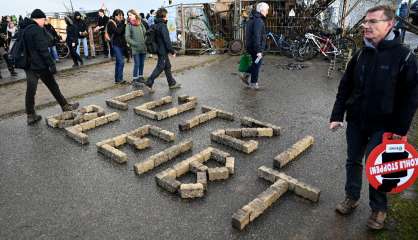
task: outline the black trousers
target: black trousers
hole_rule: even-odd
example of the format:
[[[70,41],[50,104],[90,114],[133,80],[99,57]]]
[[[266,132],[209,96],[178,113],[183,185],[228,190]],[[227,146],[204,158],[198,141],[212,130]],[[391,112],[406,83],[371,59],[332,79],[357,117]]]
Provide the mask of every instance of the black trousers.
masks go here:
[[[103,31],[99,32],[99,33],[103,49],[103,54],[107,56],[109,55],[108,43],[107,42],[105,39],[105,33],[106,32]]]
[[[168,85],[171,86],[176,84],[176,82],[172,75],[171,68],[171,64],[168,55],[158,55],[158,59],[157,64],[155,68],[152,73],[148,79],[146,84],[149,86],[151,86],[154,84],[154,80],[164,71],[167,79]]]
[[[71,43],[67,43],[68,47],[69,48],[71,57],[74,63],[74,65],[79,65],[79,61],[81,63],[83,62],[80,56],[77,52],[76,49],[77,51],[77,45],[79,44],[75,44],[75,46],[71,46],[73,45]]]
[[[26,114],[35,114],[35,97],[37,89],[38,82],[39,78],[44,83],[60,105],[62,107],[68,104],[66,100],[62,94],[56,81],[53,75],[49,70],[37,71],[29,70],[25,70],[27,81],[27,87],[25,103],[26,107]]]

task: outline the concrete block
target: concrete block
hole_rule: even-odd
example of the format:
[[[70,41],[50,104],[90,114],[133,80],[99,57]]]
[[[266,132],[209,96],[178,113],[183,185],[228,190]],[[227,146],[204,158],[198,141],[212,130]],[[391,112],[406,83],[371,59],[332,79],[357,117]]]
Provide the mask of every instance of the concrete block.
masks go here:
[[[97,147],[99,147],[105,144],[109,145],[113,147],[115,146],[113,139],[106,139],[97,143],[96,144]]]
[[[203,197],[204,193],[204,189],[202,184],[200,183],[195,183],[193,184],[181,184],[180,187],[180,192],[181,198],[196,198]]]
[[[238,209],[232,216],[232,226],[237,229],[242,230],[250,223],[250,212],[245,211],[241,209]]]
[[[53,128],[57,128],[58,126],[59,120],[56,119],[51,117],[52,118],[47,118],[46,121],[47,125]]]
[[[202,164],[202,163],[195,161],[194,161],[190,163],[190,171],[195,172],[193,173],[201,172],[205,172],[209,169],[208,168],[207,166]]]
[[[158,135],[158,137],[162,139],[167,142],[170,142],[175,141],[176,137],[175,134],[169,131],[165,130],[161,130]]]
[[[181,182],[180,182],[174,178],[173,178],[169,176],[160,179],[156,178],[157,185],[169,192],[172,193],[176,193],[179,189],[181,185]]]
[[[278,194],[278,198],[279,198],[285,193],[289,190],[289,186],[288,182],[285,181],[281,179],[279,179],[268,188],[274,191]]]
[[[99,147],[98,146],[98,151],[103,154],[107,157],[110,158],[116,162],[121,164],[127,162],[127,155],[121,151],[109,145],[105,144]]]
[[[226,159],[231,155],[228,153],[215,148],[213,148],[211,152],[211,158],[215,160],[216,161],[221,164],[225,164]]]
[[[218,110],[217,113],[217,117],[228,121],[234,121],[235,118],[233,113],[225,112],[227,111]]]
[[[155,126],[150,126],[149,131],[150,134],[156,137],[159,137],[160,133],[163,129],[159,127]]]
[[[272,183],[274,183],[276,180],[276,176],[273,171],[275,171],[274,170],[265,166],[262,166],[257,169],[257,173],[258,177],[259,177]]]
[[[169,115],[168,111],[163,111],[159,112],[156,112],[156,120],[160,121],[165,119],[169,117]]]
[[[258,142],[253,140],[251,140],[249,141],[244,143],[243,146],[243,152],[247,154],[249,154],[256,150],[258,147]]]
[[[108,123],[108,118],[105,116],[101,116],[103,117],[99,117],[95,119],[94,118],[95,124],[95,126],[98,127],[104,125]]]
[[[150,147],[151,145],[151,141],[147,138],[142,138],[138,140],[133,143],[133,144],[137,150],[143,150]]]
[[[207,170],[209,179],[209,181],[224,180],[225,180],[229,178],[229,170],[225,167],[218,167],[214,168],[210,168]]]
[[[256,128],[243,128],[241,129],[242,133],[241,133],[243,138],[244,138],[258,137],[258,129]]]
[[[257,196],[257,199],[260,199],[265,205],[265,206],[269,207],[275,202],[279,199],[280,196],[279,193],[271,188],[269,188]]]
[[[118,147],[125,144],[127,141],[127,134],[122,134],[118,136],[113,138],[114,143],[115,147]]]
[[[207,112],[204,114],[208,116],[208,120],[211,120],[216,118],[217,116],[217,112],[215,111],[211,111]]]
[[[157,118],[157,114],[153,111],[140,107],[136,107],[135,109],[134,107],[134,112],[138,115],[139,115],[143,116],[147,118],[156,120]]]
[[[228,157],[226,159],[225,166],[228,170],[230,175],[231,174],[234,174],[234,170],[235,158],[233,157]]]
[[[189,140],[186,140],[180,143],[181,154],[182,153],[186,152],[192,149],[193,147],[193,141],[191,139],[187,139]]]
[[[203,172],[197,172],[196,175],[196,181],[197,183],[201,183],[203,186],[205,191],[207,188],[207,181],[208,183],[207,175],[206,171],[201,171]]]
[[[154,169],[154,160],[152,159],[148,159],[142,162],[134,164],[134,169],[137,174],[140,175],[153,169]]]
[[[261,215],[267,207],[264,203],[264,202],[257,198],[256,198],[242,208],[245,211],[250,213],[250,222],[254,221],[257,217]]]
[[[273,129],[271,128],[257,128],[258,133],[258,137],[272,137],[274,132],[273,133]]]
[[[83,123],[78,124],[82,127],[82,130],[83,132],[87,131],[96,127],[96,125],[95,120],[90,120],[92,121],[88,121]]]
[[[88,143],[88,136],[77,129],[73,127],[68,127],[70,128],[66,128],[66,135],[71,138],[83,145]]]
[[[242,134],[242,129],[236,128],[232,129],[225,129],[225,134],[232,137],[236,138],[240,138],[243,137]]]
[[[167,169],[155,175],[155,178],[160,179],[164,178],[165,177],[170,177],[175,179],[176,177],[176,171],[174,169],[170,168]]]
[[[108,121],[108,122],[112,122],[118,120],[119,120],[120,116],[118,113],[115,112],[105,115],[107,117]]]
[[[185,161],[180,162],[173,166],[173,169],[176,170],[176,177],[179,177],[183,175],[189,171],[190,170],[189,163],[189,162],[185,160]]]
[[[190,122],[186,121],[187,122],[183,122],[179,124],[179,129],[180,131],[184,131],[188,130],[192,128]]]
[[[168,154],[163,151],[161,152],[160,152],[150,157],[150,159],[153,159],[154,161],[154,167],[156,167],[168,161],[169,159],[169,158]]]
[[[313,202],[318,202],[319,200],[320,194],[320,190],[317,188],[310,186],[307,184],[300,182],[299,183],[295,185],[294,192],[295,194],[299,196],[307,199]]]
[[[175,108],[171,108],[167,110],[166,109],[168,116],[168,117],[172,117],[178,114],[178,109],[174,107]]]
[[[314,138],[312,136],[308,136],[304,138],[295,143],[294,145],[285,151],[281,153],[274,158],[274,166],[278,168],[281,168],[288,164],[289,162],[293,161],[306,150],[310,147],[311,147],[314,142]]]
[[[128,104],[121,101],[116,100],[112,99],[110,100],[106,100],[107,107],[108,105],[109,107],[118,109],[123,110],[127,110],[128,108]]]

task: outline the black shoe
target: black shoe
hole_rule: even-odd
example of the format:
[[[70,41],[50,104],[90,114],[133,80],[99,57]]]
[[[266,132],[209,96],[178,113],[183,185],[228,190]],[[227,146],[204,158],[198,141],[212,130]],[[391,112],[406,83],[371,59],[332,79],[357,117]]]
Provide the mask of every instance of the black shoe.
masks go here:
[[[43,118],[39,115],[35,114],[28,114],[27,117],[27,124],[30,125],[34,124],[42,119]]]
[[[144,87],[150,94],[155,92],[155,90],[151,87],[153,86],[146,83],[144,83]]]
[[[80,66],[78,64],[74,64],[73,63],[72,68],[78,68]]]
[[[83,66],[84,64],[83,60],[82,62],[81,60],[80,65]]]
[[[176,83],[173,85],[169,86],[169,89],[176,89],[181,88],[182,85],[180,83]]]
[[[68,111],[72,111],[76,110],[79,106],[79,104],[80,103],[76,102],[71,104],[66,104],[66,105],[62,107],[62,111],[64,112]]]

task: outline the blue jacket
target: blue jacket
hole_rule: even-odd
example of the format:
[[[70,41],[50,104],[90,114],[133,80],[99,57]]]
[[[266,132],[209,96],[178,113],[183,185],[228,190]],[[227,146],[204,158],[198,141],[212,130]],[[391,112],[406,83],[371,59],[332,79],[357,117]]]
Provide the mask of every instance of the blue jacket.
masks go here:
[[[246,29],[246,48],[249,53],[255,53],[253,54],[259,53],[264,51],[266,46],[266,35],[264,19],[266,18],[259,13],[260,12],[254,11],[251,14],[249,21],[247,22]]]

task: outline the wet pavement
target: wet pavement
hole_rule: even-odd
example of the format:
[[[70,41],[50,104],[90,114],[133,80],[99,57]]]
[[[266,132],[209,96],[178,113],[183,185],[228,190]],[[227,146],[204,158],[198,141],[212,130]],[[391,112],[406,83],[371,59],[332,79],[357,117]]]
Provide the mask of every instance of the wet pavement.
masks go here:
[[[367,189],[364,188],[360,206],[351,216],[343,217],[335,213],[333,206],[344,197],[343,187],[345,172],[344,167],[346,146],[343,130],[333,133],[328,130],[328,121],[340,75],[336,72],[334,80],[326,78],[328,63],[318,59],[305,63],[308,67],[299,71],[279,70],[278,65],[288,63],[288,59],[277,57],[267,57],[260,77],[261,91],[256,92],[243,88],[236,72],[238,58],[234,57],[205,67],[192,69],[176,75],[177,80],[183,84],[183,88],[171,93],[168,89],[165,80],[156,81],[156,94],[129,101],[129,111],[120,111],[106,107],[105,99],[131,91],[130,85],[81,99],[81,105],[96,104],[104,107],[107,112],[115,111],[121,114],[120,121],[89,131],[90,145],[82,146],[65,136],[63,131],[47,127],[44,121],[32,127],[26,126],[26,116],[17,116],[0,121],[0,239],[367,239],[373,236],[367,229],[365,224],[369,214]],[[155,174],[188,157],[191,153],[179,157],[140,177],[134,174],[133,165],[171,145],[152,138],[152,149],[139,152],[128,146],[122,148],[129,156],[127,165],[117,165],[97,152],[96,142],[137,128],[145,124],[154,124],[177,134],[176,143],[191,137],[194,141],[193,154],[209,146],[213,146],[231,153],[235,158],[235,174],[228,180],[208,184],[208,190],[204,198],[195,200],[184,200],[159,188],[154,181]],[[241,232],[231,227],[231,215],[270,185],[257,177],[256,171],[259,166],[266,165],[271,167],[275,156],[306,135],[312,135],[316,138],[313,147],[300,158],[283,169],[286,174],[320,188],[322,192],[319,203],[312,203],[288,192],[261,216]],[[231,122],[215,120],[183,133],[178,131],[178,123],[199,114],[201,105],[207,105],[235,113],[240,117],[247,116],[281,126],[283,130],[281,136],[269,139],[259,139],[259,149],[250,156],[209,141],[210,132],[219,128],[239,127],[239,121]],[[150,120],[134,114],[132,108],[149,100],[169,95],[176,97],[183,94],[198,96],[198,109],[159,122]],[[38,111],[45,117],[59,112],[59,108],[55,106]],[[185,176],[184,181],[192,180],[191,176]]]

